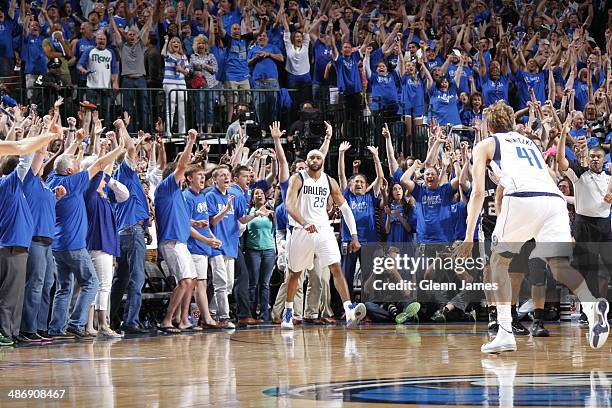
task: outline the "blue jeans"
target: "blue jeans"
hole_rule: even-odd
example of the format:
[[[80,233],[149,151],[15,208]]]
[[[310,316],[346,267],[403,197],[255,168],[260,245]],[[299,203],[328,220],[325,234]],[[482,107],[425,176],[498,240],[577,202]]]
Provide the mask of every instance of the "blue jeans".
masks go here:
[[[355,297],[354,296],[354,278],[356,270],[356,264],[358,259],[360,260],[360,264],[362,265],[361,258],[361,250],[347,254],[342,256],[342,267],[345,278],[347,282],[348,287],[351,298]],[[344,245],[349,243],[343,242],[342,244],[344,249]]]
[[[277,92],[271,91],[253,91],[255,108],[261,129],[267,130],[274,120],[276,120],[276,114]],[[258,90],[279,89],[279,84],[277,79],[270,79],[265,81],[254,81],[254,89]]]
[[[269,284],[274,267],[276,256],[274,248],[269,250],[246,250],[245,257],[250,276],[249,283],[249,295],[253,316],[255,313],[259,304],[261,318],[266,321],[270,320],[270,293]]]
[[[138,223],[122,230],[119,234],[120,240],[120,256],[118,259],[118,265],[111,290],[110,301],[110,315],[111,319],[119,320],[118,313],[123,296],[127,288],[127,297],[122,319],[125,326],[139,326],[139,315],[142,299],[141,291],[144,284],[144,261],[146,250],[144,234],[144,227]]]
[[[52,251],[52,244],[46,245],[42,243],[33,241],[30,246],[27,264],[27,269],[25,290],[21,324],[21,331],[28,333],[34,333],[47,330],[49,313],[50,299],[50,291],[55,279],[56,266]]]
[[[196,119],[197,125],[203,126],[204,125],[212,125],[214,122],[214,106],[219,97],[219,93],[213,90],[214,88],[205,88],[207,89],[202,89],[195,92],[196,104]]]
[[[87,321],[89,310],[93,303],[98,290],[98,281],[94,266],[86,249],[68,251],[52,251],[57,267],[56,291],[53,303],[52,317],[49,326],[49,334],[56,334],[63,333],[66,325],[79,330],[83,330]],[[73,287],[73,276],[81,288],[69,320],[68,315]]]
[[[147,83],[144,77],[136,78],[122,77],[122,88],[134,88],[143,89],[142,91],[136,90],[129,90],[123,91],[124,100],[123,109],[128,111],[132,118],[130,125],[131,131],[136,131],[141,129],[145,131],[150,130],[150,124],[154,123],[154,120],[150,120],[149,115],[149,101],[147,89]]]

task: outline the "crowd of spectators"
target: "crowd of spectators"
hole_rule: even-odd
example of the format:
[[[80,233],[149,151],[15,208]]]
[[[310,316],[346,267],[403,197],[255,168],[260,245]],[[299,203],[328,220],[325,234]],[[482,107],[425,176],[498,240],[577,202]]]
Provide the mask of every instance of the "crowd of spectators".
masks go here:
[[[486,109],[502,101],[514,107],[517,130],[540,146],[546,165],[565,196],[592,184],[599,186],[597,210],[569,198],[577,221],[581,216],[603,218],[610,229],[608,195],[612,93],[612,13],[603,2],[511,1],[340,2],[210,1],[173,2],[121,1],[107,4],[82,1],[0,3],[0,77],[22,74],[29,100],[18,97],[18,89],[4,86],[0,116],[1,160],[0,205],[0,298],[0,343],[38,342],[52,338],[110,336],[145,333],[142,304],[147,248],[175,279],[166,312],[157,328],[169,333],[206,328],[225,328],[279,321],[286,292],[286,279],[274,300],[269,287],[273,271],[286,271],[286,211],[281,193],[290,176],[307,166],[282,143],[284,130],[306,125],[279,116],[285,88],[291,89],[292,109],[321,108],[333,102],[344,107],[346,119],[378,114],[399,126],[377,128],[386,153],[371,145],[354,158],[351,175],[344,169],[351,147],[343,123],[326,123],[317,146],[328,158],[327,168],[336,175],[357,221],[360,243],[415,243],[420,253],[432,250],[430,244],[448,244],[464,238],[472,146],[488,136]],[[294,317],[322,325],[342,316],[327,269],[315,266],[307,274],[307,291],[296,295]],[[275,149],[249,149],[245,132],[235,114],[254,109],[260,129],[271,136]],[[198,134],[209,132],[221,121],[234,121],[230,147],[215,158]],[[369,320],[392,321],[413,303],[409,293],[401,304],[367,302]],[[422,319],[447,320],[454,292],[423,302]],[[423,122],[426,126],[427,157],[414,157],[393,142],[409,140]],[[356,273],[362,254],[343,252],[343,269],[351,291],[369,286]],[[181,154],[166,154],[165,136],[184,133],[186,143]],[[329,205],[330,222],[338,228],[339,246],[351,238],[335,207]],[[599,270],[585,269],[592,292],[605,294]],[[165,105],[160,108],[146,88],[163,88]],[[464,305],[456,319],[474,319],[474,305]],[[76,98],[79,108],[61,117],[62,104]],[[195,123],[187,123],[185,112],[191,100],[196,113]],[[596,240],[612,239],[603,232]],[[197,89],[186,97],[186,88]]]

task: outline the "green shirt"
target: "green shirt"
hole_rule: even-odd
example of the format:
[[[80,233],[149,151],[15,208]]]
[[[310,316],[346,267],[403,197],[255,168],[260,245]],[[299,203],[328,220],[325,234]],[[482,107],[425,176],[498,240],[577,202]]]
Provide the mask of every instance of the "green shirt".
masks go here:
[[[247,234],[245,248],[252,250],[268,250],[275,249],[274,224],[270,217],[258,216],[247,224]],[[252,207],[249,213],[253,213],[257,210]]]

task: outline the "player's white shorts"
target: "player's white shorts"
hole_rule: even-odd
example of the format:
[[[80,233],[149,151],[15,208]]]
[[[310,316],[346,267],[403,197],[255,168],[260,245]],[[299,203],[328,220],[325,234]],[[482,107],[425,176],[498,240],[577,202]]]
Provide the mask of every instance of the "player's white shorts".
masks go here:
[[[170,240],[172,241],[163,241],[159,247],[172,275],[175,277],[178,282],[184,279],[195,279],[197,275],[193,261],[190,252],[189,252],[186,244],[178,241]]]
[[[208,256],[196,254],[191,254],[192,258],[195,268],[197,275],[197,280],[207,280],[208,266]]]
[[[501,208],[492,237],[492,250],[498,253],[507,252],[518,254],[522,245],[533,237],[538,244],[529,258],[545,258],[559,256],[570,256],[572,252],[572,239],[566,201],[559,196],[534,196],[526,197],[504,196]]]
[[[329,226],[317,227],[318,233],[310,233],[302,228],[294,228],[287,240],[286,246],[287,250],[288,267],[293,272],[300,272],[314,268],[315,253],[322,268],[336,263],[340,263],[341,259],[340,252],[333,228]]]

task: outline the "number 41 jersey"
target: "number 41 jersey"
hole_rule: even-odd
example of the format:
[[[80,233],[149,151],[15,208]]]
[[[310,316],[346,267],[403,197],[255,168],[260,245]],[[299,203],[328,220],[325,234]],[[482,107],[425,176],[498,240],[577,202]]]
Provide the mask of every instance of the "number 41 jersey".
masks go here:
[[[309,176],[307,170],[303,170],[298,173],[301,178],[302,186],[298,193],[297,204],[298,210],[304,219],[307,225],[312,224],[318,227],[329,227],[329,218],[327,212],[327,206],[328,198],[331,193],[331,183],[327,174],[323,172],[320,173],[320,177],[316,180]],[[288,214],[289,224],[295,227],[301,226]]]
[[[516,132],[508,132],[506,133],[497,133],[492,136],[495,141],[495,153],[490,165],[504,189],[504,196],[528,196],[551,195],[563,196],[550,176],[547,166],[539,149],[530,139]]]

